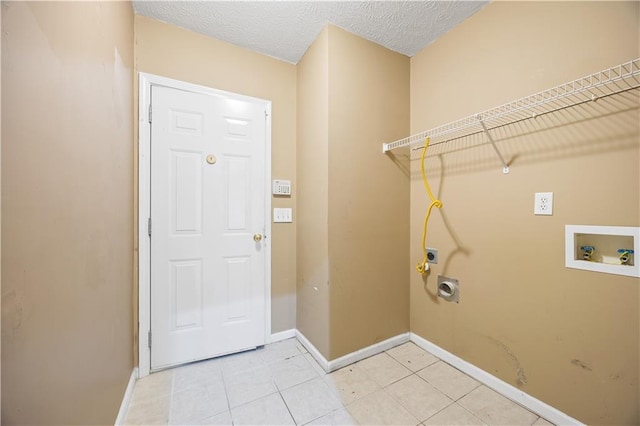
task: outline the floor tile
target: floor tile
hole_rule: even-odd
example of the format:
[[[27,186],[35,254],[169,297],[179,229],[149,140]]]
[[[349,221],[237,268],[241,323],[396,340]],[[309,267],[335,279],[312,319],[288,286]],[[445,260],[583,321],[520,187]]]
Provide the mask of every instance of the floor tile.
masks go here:
[[[209,418],[204,419],[197,423],[198,426],[233,426],[231,414],[228,410]]]
[[[382,353],[361,361],[356,364],[359,367],[380,386],[384,387],[411,374],[411,371],[402,365],[386,353]]]
[[[540,417],[534,422],[532,426],[554,426],[554,424]]]
[[[125,421],[125,425],[149,425],[147,424],[159,425],[168,424],[169,418],[170,395],[166,395],[155,398],[145,399],[129,406],[128,412]]]
[[[329,426],[355,426],[359,424],[350,414],[345,408],[341,408],[326,415],[307,424],[307,426],[320,426],[324,425]]]
[[[172,387],[174,370],[170,369],[154,373],[138,380],[137,379],[132,397],[131,404],[135,404],[144,400],[155,399],[161,396],[170,395],[172,391]]]
[[[218,359],[213,359],[190,364],[174,369],[173,392],[179,392],[187,389],[191,387],[205,386],[214,382],[222,382],[222,362]]]
[[[225,374],[224,379],[230,407],[233,408],[271,394],[277,392],[270,369],[264,364],[251,370],[245,370],[236,374]]]
[[[280,391],[312,379],[319,376],[318,375],[312,366],[302,354],[281,360],[269,365],[273,376],[274,382]]]
[[[349,412],[361,425],[416,425],[420,422],[413,416],[399,403],[392,397],[382,389],[377,391],[362,398],[347,406]]]
[[[453,402],[452,400],[429,384],[424,380],[416,375],[412,375],[392,384],[385,389],[390,394],[408,410],[411,414],[419,420],[424,421]]]
[[[253,369],[266,365],[258,350],[251,350],[240,353],[229,355],[220,358],[221,366],[224,375],[233,374]]]
[[[238,407],[232,409],[232,419],[234,425],[291,425],[295,424],[280,394],[275,393],[268,396]]]
[[[342,403],[346,405],[354,401],[379,389],[381,387],[363,371],[363,369],[356,364],[351,365],[324,376],[325,381],[333,392],[338,395]]]
[[[444,425],[459,426],[479,426],[484,424],[481,420],[456,403],[455,403],[448,406],[427,420],[423,424],[426,426],[440,426]]]
[[[408,343],[328,374],[296,339],[288,339],[259,349],[186,365],[152,374],[136,382],[125,423],[129,425],[161,425],[165,424],[216,425],[247,424],[306,424],[314,425],[393,424],[418,424],[421,420],[427,425],[521,424],[547,426],[552,424],[496,393],[444,362],[437,359],[413,344]]]
[[[327,374],[326,372],[315,359],[311,354],[305,352],[304,356],[305,358],[318,374],[318,375],[323,376]]]
[[[206,386],[204,385],[195,386],[173,394],[171,401],[169,424],[176,425],[195,424],[205,419],[221,413],[229,409],[227,398],[223,382],[219,381]]]
[[[485,386],[480,386],[458,401],[460,405],[475,415],[487,424],[496,425],[530,425],[535,422],[538,416],[525,409],[517,404]]]
[[[439,359],[416,345],[412,342],[408,342],[386,351],[393,358],[409,369],[414,372],[418,371],[438,361]]]
[[[454,400],[457,400],[471,391],[480,385],[480,383],[458,370],[443,361],[439,361],[418,372],[419,376],[426,380],[436,388]]]
[[[302,347],[295,338],[292,338],[270,344],[257,351],[265,362],[269,364],[288,358],[300,355],[303,353],[299,347]]]
[[[300,384],[281,392],[283,398],[297,425],[298,424],[304,424],[323,416],[343,406],[330,390],[328,386],[320,377]]]

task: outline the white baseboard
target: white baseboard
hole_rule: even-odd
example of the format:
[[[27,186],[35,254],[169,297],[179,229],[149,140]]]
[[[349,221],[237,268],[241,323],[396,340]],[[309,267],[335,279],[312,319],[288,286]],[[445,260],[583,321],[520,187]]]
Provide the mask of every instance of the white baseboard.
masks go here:
[[[309,353],[318,363],[322,367],[325,372],[330,372],[328,365],[329,363],[320,352],[300,331],[296,329],[296,336],[302,345],[306,348]]]
[[[409,341],[410,333],[404,333],[375,344],[353,352],[331,361],[326,360],[320,352],[300,331],[296,331],[296,336],[298,339],[313,357],[327,373],[334,371],[343,367],[372,356],[383,352],[394,347]]]
[[[124,425],[126,418],[129,406],[132,396],[136,381],[138,377],[138,367],[134,367],[132,372],[126,389],[121,404],[115,423],[116,426]]]
[[[288,329],[290,330],[286,330],[279,332],[271,334],[270,338],[268,343],[273,343],[291,338],[296,337],[296,329]]]
[[[328,362],[328,371],[334,371],[338,369],[364,359],[383,352],[396,346],[400,345],[409,341],[410,337],[410,333],[404,333],[383,341],[348,354],[334,360]]]
[[[582,423],[553,407],[545,403],[483,370],[427,340],[414,333],[410,333],[410,340],[423,349],[427,351],[506,397],[551,422],[558,425],[583,425]]]

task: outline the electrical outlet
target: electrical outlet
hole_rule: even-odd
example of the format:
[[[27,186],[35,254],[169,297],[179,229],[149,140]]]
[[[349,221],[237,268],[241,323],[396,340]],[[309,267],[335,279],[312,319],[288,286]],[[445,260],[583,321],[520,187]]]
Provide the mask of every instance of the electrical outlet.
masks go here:
[[[427,255],[427,262],[433,264],[437,264],[438,262],[438,249],[428,248],[426,249]]]
[[[535,215],[553,215],[553,192],[541,192],[539,193],[535,193],[534,210]]]

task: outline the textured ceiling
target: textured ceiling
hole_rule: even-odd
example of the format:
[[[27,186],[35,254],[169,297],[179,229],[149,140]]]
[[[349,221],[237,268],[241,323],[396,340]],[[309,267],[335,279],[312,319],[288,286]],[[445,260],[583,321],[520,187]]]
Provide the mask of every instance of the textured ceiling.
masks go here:
[[[452,28],[482,8],[488,1],[257,1],[150,1],[138,0],[133,2],[136,13],[166,22],[292,63],[297,63],[325,26],[330,23],[405,55],[412,56]]]

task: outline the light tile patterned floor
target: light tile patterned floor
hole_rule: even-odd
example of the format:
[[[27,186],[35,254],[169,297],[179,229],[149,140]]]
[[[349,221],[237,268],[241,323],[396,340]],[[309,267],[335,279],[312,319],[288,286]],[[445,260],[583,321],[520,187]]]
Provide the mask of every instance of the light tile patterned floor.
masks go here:
[[[356,425],[551,425],[547,421],[507,399],[410,342],[341,369],[327,375],[296,339],[288,339],[256,350],[191,364],[153,374],[138,381],[135,387],[126,421],[130,425]]]

